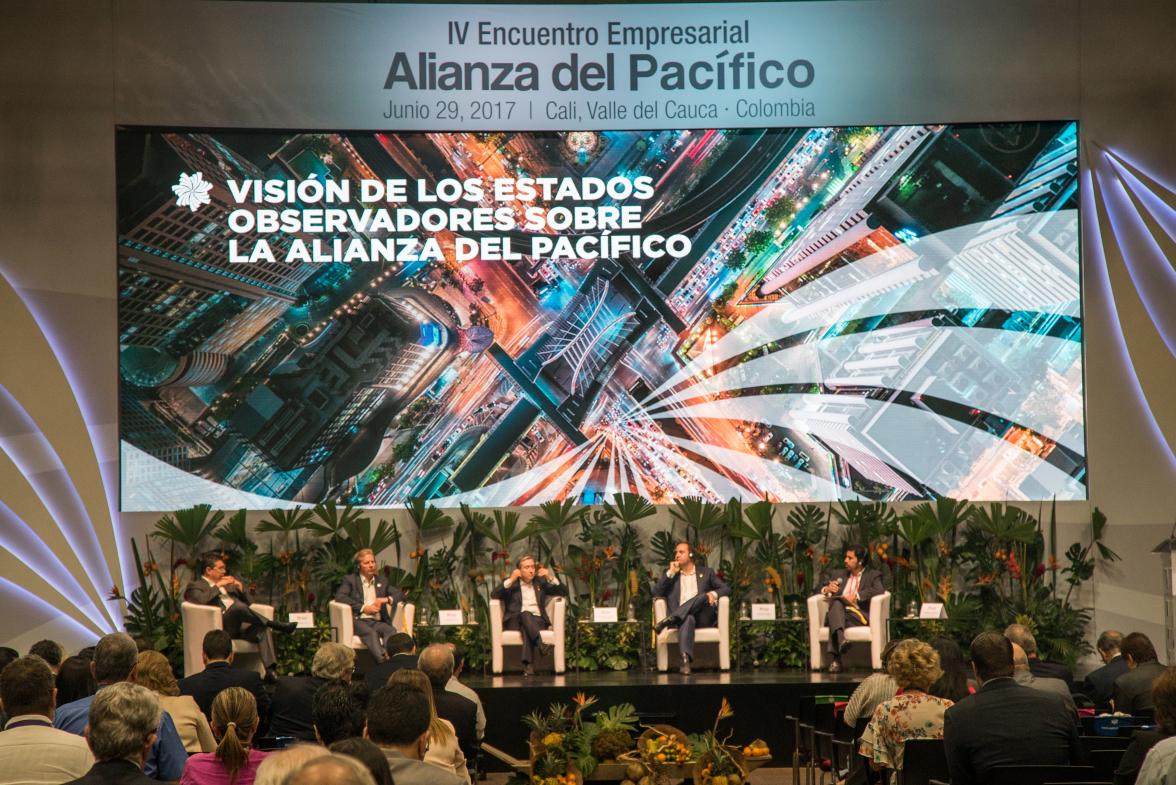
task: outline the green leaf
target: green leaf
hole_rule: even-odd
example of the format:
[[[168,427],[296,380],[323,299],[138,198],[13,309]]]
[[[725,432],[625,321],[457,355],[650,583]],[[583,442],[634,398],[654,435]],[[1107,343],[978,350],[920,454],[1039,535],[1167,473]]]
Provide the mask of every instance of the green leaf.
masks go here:
[[[613,519],[628,524],[632,524],[642,519],[655,515],[657,511],[655,506],[646,498],[634,493],[625,492],[613,494],[613,503],[604,502],[603,507],[606,513]]]

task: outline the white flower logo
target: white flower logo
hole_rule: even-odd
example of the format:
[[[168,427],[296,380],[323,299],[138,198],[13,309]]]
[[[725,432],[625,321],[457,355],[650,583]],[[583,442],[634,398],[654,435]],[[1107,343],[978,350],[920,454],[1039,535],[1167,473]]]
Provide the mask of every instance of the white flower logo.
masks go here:
[[[198,171],[191,175],[181,173],[179,183],[172,186],[172,190],[176,195],[176,205],[183,207],[188,207],[193,213],[201,206],[210,203],[209,192],[212,188],[212,183],[204,181],[202,173]]]

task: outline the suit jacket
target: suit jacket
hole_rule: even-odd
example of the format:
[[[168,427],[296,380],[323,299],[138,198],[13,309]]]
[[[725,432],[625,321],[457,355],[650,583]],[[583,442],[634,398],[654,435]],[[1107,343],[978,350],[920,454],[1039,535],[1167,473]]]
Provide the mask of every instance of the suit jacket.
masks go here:
[[[377,664],[365,674],[365,681],[371,693],[386,685],[391,675],[402,668],[418,668],[418,654],[399,653],[390,657],[387,661]]]
[[[271,701],[258,673],[252,670],[232,667],[227,661],[215,661],[207,664],[204,670],[178,681],[181,694],[191,695],[207,718],[211,719],[211,704],[219,692],[228,687],[238,686],[246,689],[252,693],[257,701],[260,723],[258,735],[262,735],[268,727]]]
[[[680,578],[682,573],[680,571],[669,577],[664,572],[653,590],[653,596],[665,598],[667,602],[667,611],[671,614],[681,606],[680,595]],[[714,570],[708,567],[696,565],[695,570],[697,581],[698,595],[704,595],[713,590],[719,597],[730,596],[730,587],[718,577]]]
[[[1093,671],[1086,676],[1081,687],[1081,692],[1091,698],[1098,707],[1106,706],[1114,694],[1114,682],[1120,676],[1128,672],[1126,658],[1121,655],[1117,655],[1109,662]]]
[[[1062,663],[1047,661],[1032,657],[1029,661],[1030,672],[1035,676],[1039,677],[1060,679],[1066,684],[1067,688],[1071,688],[1073,684],[1073,672],[1070,667]]]
[[[131,762],[124,760],[109,760],[95,763],[88,773],[80,778],[71,781],[66,785],[159,785],[158,781],[146,776],[141,769]]]
[[[273,736],[292,736],[302,741],[315,742],[316,738],[313,722],[312,709],[314,695],[322,685],[327,684],[330,680],[315,676],[297,676],[281,678],[276,686],[272,700],[269,734]]]
[[[223,608],[220,598],[220,593],[217,587],[211,586],[201,577],[190,582],[185,589],[183,597],[184,601],[196,604],[214,606]],[[249,595],[244,590],[233,587],[225,589],[229,596],[247,605],[252,604]]]
[[[465,781],[456,775],[433,764],[405,757],[395,750],[382,748],[392,773],[393,781],[398,785],[466,785]]]
[[[1072,765],[1083,759],[1074,713],[1065,705],[1060,696],[1021,686],[1008,677],[989,680],[973,695],[946,710],[944,728],[944,746],[952,785],[972,785],[986,782],[993,766],[1042,764]]]
[[[500,583],[492,592],[490,597],[503,601],[504,605],[504,622],[508,621],[522,612],[522,604],[521,579],[516,579],[509,588]],[[541,617],[546,624],[550,625],[550,620],[547,615],[546,604],[550,597],[559,596],[568,597],[568,587],[564,584],[555,584],[545,578],[536,577],[533,581],[533,585],[536,589],[536,598],[539,606]]]
[[[886,592],[880,571],[865,567],[862,572],[858,582],[858,592],[857,607],[865,617],[869,619],[870,603],[872,598]],[[842,596],[851,573],[846,569],[831,570],[822,583],[827,583],[832,580],[840,579],[840,585],[838,591],[829,597],[833,598]]]
[[[433,695],[436,712],[439,717],[450,721],[454,728],[461,749],[467,761],[474,761],[478,748],[476,732],[476,718],[477,708],[475,703],[469,699],[440,687],[433,686]]]
[[[346,576],[336,593],[334,599],[339,602],[347,604],[352,608],[354,618],[358,619],[362,612],[364,596],[361,577],[358,573],[353,573]],[[381,605],[379,616],[382,621],[391,624],[395,615],[396,607],[405,600],[404,594],[390,584],[383,575],[377,574],[375,578],[375,590],[376,598],[391,598],[394,602]]]
[[[1116,710],[1133,714],[1137,712],[1154,712],[1154,706],[1152,695],[1152,682],[1165,671],[1165,666],[1155,661],[1138,664],[1134,670],[1129,670],[1114,681],[1114,698]]]
[[[1077,709],[1069,688],[1063,680],[1050,677],[1038,677],[1028,670],[1015,670],[1014,679],[1019,685],[1058,695],[1072,712],[1077,716]]]

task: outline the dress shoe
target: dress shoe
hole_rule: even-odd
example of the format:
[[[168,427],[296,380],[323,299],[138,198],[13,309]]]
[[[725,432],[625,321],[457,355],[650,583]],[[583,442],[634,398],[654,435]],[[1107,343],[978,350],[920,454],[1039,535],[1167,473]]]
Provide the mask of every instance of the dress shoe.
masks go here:
[[[530,677],[534,676],[534,671],[532,665],[529,663],[524,663],[523,670],[523,677]]]
[[[683,654],[681,657],[680,673],[687,676],[691,674],[691,661],[688,655]]]
[[[276,684],[279,680],[279,679],[276,667],[272,666],[267,668],[263,681],[268,684]]]
[[[274,620],[276,621],[270,621],[268,626],[277,631],[286,634],[294,632],[297,628],[297,623],[293,622],[283,622]]]
[[[842,672],[842,666],[840,660],[834,659],[830,664],[827,671],[831,674],[836,674]]]
[[[669,628],[675,628],[680,626],[680,620],[673,616],[668,616],[656,624],[654,628],[655,633],[660,633]]]

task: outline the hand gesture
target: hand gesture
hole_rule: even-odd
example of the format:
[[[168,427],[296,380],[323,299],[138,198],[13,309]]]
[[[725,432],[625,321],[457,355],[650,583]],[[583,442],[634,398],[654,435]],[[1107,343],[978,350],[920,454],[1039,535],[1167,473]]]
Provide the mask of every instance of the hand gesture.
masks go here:
[[[850,605],[856,606],[858,597],[856,593],[843,594],[843,598],[846,603]]]
[[[826,586],[821,589],[822,593],[829,595],[835,594],[839,589],[840,583],[836,580],[831,580]]]
[[[378,614],[380,607],[381,603],[381,599],[377,599],[376,601],[363,607],[363,613],[370,614]]]
[[[521,578],[521,569],[515,568],[510,574],[508,581],[513,583]]]
[[[668,570],[671,577],[677,574],[680,570],[680,566],[676,560],[670,563]]]
[[[708,591],[707,594],[708,601],[711,606],[717,605],[718,596],[715,591]]]
[[[550,573],[545,566],[539,566],[537,572],[537,577],[546,579],[550,578]]]

